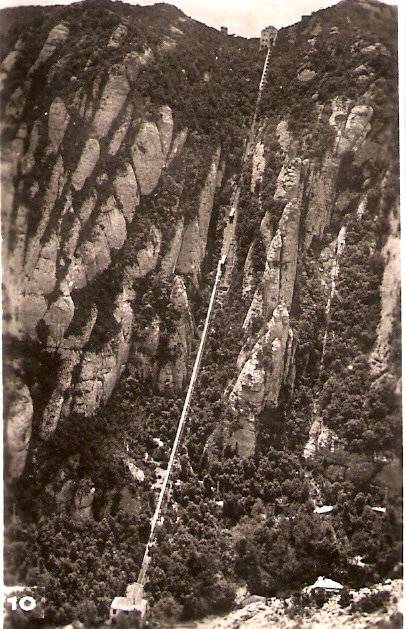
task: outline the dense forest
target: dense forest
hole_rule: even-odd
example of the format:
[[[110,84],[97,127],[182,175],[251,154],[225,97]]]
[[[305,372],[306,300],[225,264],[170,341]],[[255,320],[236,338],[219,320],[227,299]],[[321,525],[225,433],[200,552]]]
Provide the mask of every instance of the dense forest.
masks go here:
[[[158,530],[146,587],[150,625],[157,628],[232,610],[239,587],[262,597],[296,596],[300,608],[303,588],[323,574],[347,586],[339,605],[366,613],[386,604],[384,595],[356,603],[345,592],[401,576],[402,531],[399,285],[387,277],[400,272],[391,256],[398,238],[398,153],[396,11],[373,0],[346,0],[279,31],[248,152],[245,156],[265,55],[256,39],[228,36],[191,19],[169,4],[140,7],[111,0],[86,0],[68,6],[4,8],[0,21],[5,213],[3,237],[7,245],[4,304],[4,417],[30,418],[6,424],[5,583],[44,587],[48,627],[79,620],[87,627],[104,625],[114,596],[123,596],[128,583],[136,582],[156,501],[156,487],[168,461],[205,318],[233,195],[239,187],[238,217],[227,292],[215,309],[162,524]],[[275,321],[278,306],[288,311],[290,347]],[[9,626],[34,626],[39,621],[19,613]],[[247,418],[251,417],[253,444],[244,443]],[[120,618],[118,626],[137,626],[137,620]],[[332,506],[327,516],[317,512],[321,505]]]

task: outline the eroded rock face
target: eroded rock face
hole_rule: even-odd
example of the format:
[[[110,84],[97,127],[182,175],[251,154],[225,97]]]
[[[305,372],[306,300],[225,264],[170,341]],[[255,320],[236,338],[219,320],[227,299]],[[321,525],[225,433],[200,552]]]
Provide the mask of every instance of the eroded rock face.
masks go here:
[[[51,214],[54,208],[66,180],[62,158],[59,156],[52,170],[49,181],[44,194],[41,217],[34,234],[30,239],[27,245],[27,250],[25,255],[24,266],[25,273],[29,277],[37,263],[41,248],[41,240],[43,237],[47,226],[50,220]]]
[[[159,132],[156,124],[152,122],[144,122],[141,127],[136,137],[132,150],[132,158],[135,171],[142,195],[147,195],[151,193],[157,185],[164,163],[164,156],[162,152],[161,140]]]
[[[163,391],[168,388],[172,388],[177,391],[181,391],[186,383],[188,371],[188,366],[191,349],[191,343],[193,328],[193,321],[189,305],[185,284],[180,276],[175,276],[171,294],[171,301],[179,318],[176,323],[176,328],[168,342],[168,348],[173,354],[173,358],[162,366],[158,376],[158,390]]]
[[[123,24],[120,24],[113,32],[107,45],[108,48],[118,48],[121,44],[127,35],[128,31],[127,27]]]
[[[28,75],[31,75],[51,57],[57,48],[65,42],[68,37],[69,33],[69,29],[66,25],[61,23],[55,26],[50,32],[42,48],[36,61],[31,68]]]
[[[130,302],[134,297],[133,284],[155,269],[167,277],[174,273],[184,233],[184,219],[180,212],[172,240],[161,257],[162,233],[155,225],[150,225],[148,235],[143,242],[128,243],[128,232],[137,215],[137,208],[142,202],[142,195],[153,193],[169,153],[180,155],[187,137],[187,130],[180,132],[172,146],[173,121],[171,108],[163,106],[159,109],[160,118],[157,124],[141,120],[133,142],[134,131],[139,124],[133,116],[133,103],[127,99],[130,81],[153,57],[147,49],[143,54],[127,55],[126,64],[111,68],[105,86],[100,75],[94,78],[91,95],[79,87],[70,100],[57,97],[50,103],[47,118],[35,120],[30,128],[21,123],[16,129],[16,136],[3,152],[3,233],[6,237],[5,260],[6,304],[11,313],[6,326],[10,334],[23,338],[28,336],[42,343],[61,359],[54,386],[42,417],[39,433],[42,440],[48,440],[57,428],[60,418],[72,413],[90,416],[108,399],[127,361],[130,350],[134,315]],[[77,315],[76,290],[84,289],[109,268],[115,255],[125,247],[126,255],[131,262],[123,268],[121,291],[112,307],[117,324],[114,334],[97,352],[83,348],[91,342],[98,311],[93,304],[80,331],[70,335],[69,328]],[[192,331],[190,312],[187,308],[179,316],[179,325],[172,341],[174,357],[170,367],[173,386],[180,390],[184,386]],[[15,194],[14,183],[19,167],[25,176],[33,170],[39,149],[51,165],[43,181],[31,180],[26,199],[36,197],[40,210],[32,227],[27,228],[31,206],[22,202],[12,211]],[[64,162],[65,152],[59,154],[74,110],[75,125],[86,124],[86,132],[80,153],[69,156],[69,164]],[[146,337],[142,350],[147,357],[142,368],[157,380],[158,364],[155,357],[160,334],[158,320],[151,338]],[[100,160],[117,153],[124,142],[127,158],[114,161],[109,183],[106,175],[95,174]],[[28,84],[12,96],[8,104],[9,119],[17,120],[24,106]],[[211,199],[202,192],[200,206],[202,245],[206,243]],[[118,115],[122,117],[107,146],[104,141]],[[47,42],[56,43],[60,35],[68,32],[56,29]],[[13,242],[9,252],[7,236],[12,228]],[[212,179],[217,178],[213,168]]]
[[[92,518],[92,505],[94,498],[95,488],[90,480],[91,479],[82,479],[75,493],[74,500],[73,512],[72,514],[74,518],[84,520]]]
[[[146,381],[149,377],[154,382],[157,376],[157,363],[156,358],[160,337],[160,319],[156,315],[148,325],[143,326],[142,330],[137,330],[136,337],[132,345],[129,366],[130,373],[142,381]]]
[[[315,418],[310,428],[309,437],[304,450],[303,455],[306,459],[314,459],[319,454],[326,451],[333,452],[338,441],[337,435],[329,428],[325,426],[323,420],[320,418]]]
[[[180,154],[186,141],[188,134],[188,129],[184,128],[176,135],[172,143],[172,146],[169,153],[167,160],[168,164],[179,154]]]
[[[374,348],[370,357],[370,365],[373,376],[377,378],[387,370],[389,365],[391,344],[391,338],[395,322],[399,315],[398,310],[400,302],[400,256],[399,217],[399,205],[397,201],[392,210],[389,222],[390,230],[385,244],[382,250],[382,254],[385,261],[385,266],[380,290],[381,294],[381,311],[380,320],[377,331],[377,337]]]
[[[176,269],[177,273],[191,275],[196,285],[200,274],[200,267],[203,260],[206,248],[208,231],[216,188],[217,178],[220,160],[221,149],[219,147],[214,153],[208,174],[200,196],[197,215],[185,228],[182,243],[177,262]]]
[[[61,344],[67,330],[74,316],[74,304],[67,286],[65,283],[65,290],[49,307],[44,317],[44,320],[49,330],[50,340],[49,340],[53,345],[58,346]]]
[[[100,148],[98,140],[94,138],[89,138],[85,145],[76,168],[72,176],[72,185],[77,190],[81,190],[86,180],[92,173],[96,165],[100,155]]]
[[[9,459],[8,464],[8,473],[11,480],[18,479],[21,475],[24,469],[31,436],[32,427],[33,407],[32,400],[28,388],[17,372],[13,372],[9,381],[5,383],[5,388],[4,392],[7,405],[6,446]]]
[[[252,166],[251,185],[251,192],[254,192],[257,182],[261,179],[265,167],[264,150],[264,143],[258,142],[255,147],[252,160],[253,160]]]
[[[241,431],[231,437],[231,442],[236,438],[239,452],[243,443],[239,440],[250,438],[250,447],[243,445],[244,457],[252,454],[255,443],[255,417],[266,407],[277,407],[281,385],[286,382],[291,388],[294,378],[294,342],[293,333],[289,326],[289,310],[291,306],[296,275],[299,244],[299,232],[301,212],[301,199],[303,192],[301,177],[303,167],[300,159],[286,159],[277,180],[275,199],[286,203],[275,234],[273,232],[270,215],[266,213],[261,223],[260,232],[266,255],[265,266],[262,278],[255,292],[243,324],[247,337],[247,342],[241,351],[237,363],[238,375],[230,397],[230,404],[242,424]],[[251,351],[253,326],[258,322],[265,322],[259,333],[255,336],[256,342]]]
[[[243,444],[244,457],[253,454],[255,446],[255,418],[266,407],[277,407],[280,389],[286,375],[285,362],[285,353],[292,336],[289,326],[289,314],[285,304],[279,304],[274,310],[271,320],[261,332],[259,337],[252,350],[242,349],[237,364],[240,371],[229,398],[231,409],[239,421],[241,433],[238,431],[231,436],[230,443],[237,443],[239,453]],[[250,435],[252,440],[248,443],[242,444],[240,440],[243,436],[245,440]]]
[[[155,268],[157,264],[162,240],[162,236],[159,230],[153,225],[152,225],[150,229],[148,240],[145,247],[138,251],[135,264],[126,268],[125,271],[124,278],[125,284],[129,285],[133,281],[143,277]]]
[[[122,121],[119,127],[115,131],[110,142],[108,151],[110,155],[115,155],[120,148],[129,130],[132,119],[133,111],[133,103],[128,103],[124,109],[124,113],[122,116]]]
[[[124,61],[124,65],[128,79],[132,85],[136,82],[140,69],[150,63],[154,58],[153,52],[150,48],[146,48],[141,54],[135,51],[130,52],[125,56]]]
[[[2,89],[4,82],[9,74],[20,59],[22,55],[21,51],[15,48],[15,49],[9,52],[3,60],[0,66],[0,89]]]
[[[27,174],[33,169],[35,161],[34,159],[34,155],[37,148],[40,136],[40,129],[41,125],[39,121],[36,121],[33,126],[31,131],[30,138],[28,149],[24,157],[21,165],[21,169],[23,174]]]
[[[122,206],[122,211],[128,224],[132,221],[136,207],[139,205],[140,197],[136,178],[131,164],[127,163],[122,171],[118,172],[114,180],[114,186],[117,197]]]
[[[357,150],[365,139],[371,128],[370,120],[371,120],[373,113],[373,108],[369,105],[356,105],[351,110],[347,119],[343,132],[339,138],[336,150],[338,155],[341,156],[347,151],[352,150]]]
[[[281,120],[278,124],[276,128],[276,134],[278,138],[278,142],[285,153],[287,152],[292,142],[292,137],[290,133],[288,128],[288,124],[286,120]]]
[[[163,257],[161,263],[161,273],[165,276],[173,274],[175,270],[177,261],[179,256],[182,244],[182,240],[184,229],[184,219],[182,216],[177,222],[174,232],[174,234],[167,252]]]
[[[237,362],[237,374],[230,400],[231,407],[241,416],[241,438],[253,438],[255,431],[255,419],[265,407],[277,408],[280,389],[283,384],[290,390],[294,387],[296,339],[292,330],[287,326],[284,333],[280,332],[270,341],[270,327],[275,326],[275,308],[283,304],[289,313],[292,305],[299,260],[310,247],[315,239],[321,239],[328,228],[334,212],[344,213],[357,196],[345,191],[336,192],[337,179],[342,161],[350,153],[361,164],[375,148],[369,140],[373,110],[371,104],[358,104],[337,96],[332,102],[327,123],[331,130],[331,144],[319,161],[304,159],[298,155],[299,143],[297,137],[293,140],[284,121],[277,123],[276,132],[280,146],[284,154],[284,162],[276,180],[274,200],[283,205],[283,210],[276,228],[269,210],[264,213],[260,228],[260,235],[265,254],[265,264],[262,276],[254,275],[252,267],[253,243],[250,248],[244,265],[243,292],[252,298],[243,325],[245,341]],[[328,245],[332,248],[331,260],[323,261],[323,251],[320,255],[321,280],[325,288],[325,309],[327,318],[339,270],[339,258],[345,245],[346,227],[342,226],[335,241]],[[253,158],[253,169],[251,179],[251,191],[258,185],[261,193],[261,172],[265,166],[260,162],[267,149],[258,151],[262,137],[260,130]],[[307,450],[314,452],[332,437],[327,429],[315,423]],[[267,371],[260,359],[262,348],[269,346],[273,367],[271,380],[267,380]],[[360,190],[358,216],[364,212],[366,201]],[[395,270],[396,261],[388,258],[388,266],[392,275],[398,276]],[[387,330],[391,327],[389,311],[383,314]],[[320,120],[323,114],[323,107],[318,105]],[[393,313],[395,296],[390,301]],[[394,296],[396,288],[388,289]]]
[[[107,269],[111,262],[111,258],[115,250],[121,249],[126,240],[127,234],[126,223],[123,212],[119,207],[115,197],[111,194],[99,207],[99,211],[88,239],[83,242],[76,248],[76,252],[68,269],[67,280],[70,288],[81,288],[85,286],[95,278],[97,274]],[[81,208],[83,215],[92,211],[94,197],[90,197]],[[77,241],[76,234],[72,234],[73,242]],[[75,225],[80,228],[81,221]]]
[[[190,274],[194,277],[196,277],[200,269],[199,262],[201,255],[201,245],[199,225],[198,219],[196,218],[186,226],[183,234],[183,238],[177,262],[176,269],[178,273]]]
[[[70,117],[64,102],[61,98],[57,97],[52,103],[49,111],[48,122],[48,136],[51,143],[52,147],[55,152],[58,150],[66,130],[69,123]]]
[[[171,107],[165,106],[159,108],[159,119],[157,123],[158,130],[160,135],[161,144],[163,159],[166,161],[169,151],[171,145],[173,129],[173,120]]]
[[[124,69],[120,66],[113,66],[110,71],[109,77],[103,91],[100,102],[93,119],[93,136],[99,139],[107,136],[113,121],[117,117],[127,98],[130,88]]]

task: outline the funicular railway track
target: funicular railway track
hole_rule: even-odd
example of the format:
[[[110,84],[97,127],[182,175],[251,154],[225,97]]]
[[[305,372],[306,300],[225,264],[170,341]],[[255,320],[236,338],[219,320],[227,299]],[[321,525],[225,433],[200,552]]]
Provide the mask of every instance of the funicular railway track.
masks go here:
[[[257,116],[264,86],[265,86],[270,65],[270,48],[268,48],[259,86],[257,99],[248,137],[243,156],[240,176],[231,200],[230,220],[225,225],[220,259],[217,265],[217,269],[202,333],[190,380],[167,467],[163,480],[155,509],[151,522],[150,534],[145,550],[137,581],[127,586],[126,598],[131,604],[132,610],[138,612],[142,621],[146,614],[148,606],[146,599],[143,597],[149,565],[151,560],[150,551],[155,542],[157,526],[162,519],[161,513],[164,508],[169,488],[174,465],[188,419],[188,414],[194,390],[198,377],[205,345],[216,301],[217,298],[222,302],[228,290],[229,280],[234,264],[236,227],[238,219],[238,212],[240,193],[243,181],[243,171],[245,163],[251,154],[256,132]],[[119,598],[115,598],[112,604],[109,617],[114,618],[114,602]]]

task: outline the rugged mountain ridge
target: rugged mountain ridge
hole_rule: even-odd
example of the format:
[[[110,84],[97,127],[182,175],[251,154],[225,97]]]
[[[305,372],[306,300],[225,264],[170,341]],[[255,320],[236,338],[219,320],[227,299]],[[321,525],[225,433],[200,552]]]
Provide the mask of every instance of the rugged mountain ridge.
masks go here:
[[[2,62],[5,97],[3,133],[8,137],[3,156],[5,303],[7,307],[7,334],[18,339],[30,338],[58,357],[56,383],[40,419],[39,436],[46,441],[53,434],[60,418],[75,413],[89,417],[107,401],[128,359],[134,320],[131,304],[137,297],[133,283],[156,271],[163,280],[178,273],[192,277],[197,287],[206,247],[208,229],[215,195],[222,185],[227,146],[220,147],[220,136],[212,145],[209,130],[200,137],[198,129],[174,121],[170,105],[150,105],[142,99],[143,81],[166,64],[174,71],[172,90],[178,89],[176,82],[187,70],[176,65],[188,51],[196,25],[176,10],[162,6],[156,11],[163,16],[155,52],[140,40],[139,13],[145,22],[150,12],[121,7],[116,13],[106,5],[90,2],[59,12],[58,21],[52,10],[42,26],[45,40],[36,57],[32,31],[20,38]],[[181,356],[154,368],[161,388],[171,380],[178,391],[184,386],[189,361],[192,325],[182,276],[175,276],[173,291],[184,291],[185,306],[173,305],[180,323],[167,342],[171,352],[179,351]],[[78,11],[83,20],[95,18],[102,10],[105,23],[99,24],[100,37],[107,39],[108,66],[97,66],[94,55],[87,58],[84,68],[72,63],[72,47],[85,56],[97,36],[71,23]],[[14,78],[13,69],[16,59],[28,68],[22,85]],[[166,59],[166,41],[173,51],[185,33],[176,24],[189,30],[179,52]],[[30,433],[31,414],[27,411],[24,434]],[[10,439],[10,447],[21,454],[21,444]],[[224,52],[226,58],[237,47],[233,41]],[[206,40],[221,39],[206,28]],[[204,80],[201,76],[195,91],[204,90]],[[36,83],[42,80],[44,90],[39,96]],[[23,470],[19,464],[12,473],[17,478]],[[160,334],[156,323],[156,354]],[[27,115],[27,102],[34,115]],[[174,38],[165,39],[167,29]],[[115,63],[109,61],[116,50]],[[140,363],[149,359],[140,355]],[[199,117],[206,115],[202,106]],[[57,22],[49,31],[47,25]]]
[[[246,145],[264,58],[257,41],[227,37],[194,21],[171,6],[135,7],[115,2],[89,0],[69,6],[5,11],[3,23],[3,192],[5,377],[9,487],[6,509],[10,521],[8,567],[11,578],[32,582],[34,565],[40,565],[52,606],[48,616],[54,623],[78,617],[91,624],[105,617],[107,601],[136,579],[154,500],[178,420],[233,197],[239,189],[236,235],[226,268],[229,288],[217,302],[176,477],[173,496],[152,562],[149,595],[157,614],[187,618],[230,609],[239,580],[254,594],[277,595],[299,588],[326,571],[355,587],[397,574],[400,537],[399,211],[397,125],[396,11],[372,0],[346,0],[279,31],[250,146]],[[79,532],[84,544],[74,551],[75,569],[64,573],[70,546],[63,545],[47,560],[47,541],[63,531],[67,539]],[[89,607],[83,553],[96,546],[94,605]],[[16,543],[31,548],[35,563],[17,563]],[[313,510],[322,503],[335,506],[331,517],[323,520]],[[386,513],[381,520],[371,506],[384,504]],[[39,531],[42,543],[31,546]]]

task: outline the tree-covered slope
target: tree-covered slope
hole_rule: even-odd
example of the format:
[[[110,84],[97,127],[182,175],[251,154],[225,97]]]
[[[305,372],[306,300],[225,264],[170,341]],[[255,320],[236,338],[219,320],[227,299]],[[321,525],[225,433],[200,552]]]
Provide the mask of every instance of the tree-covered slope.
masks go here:
[[[396,11],[373,0],[345,0],[278,32],[251,142],[247,144],[264,58],[257,41],[226,36],[191,19],[171,5],[133,6],[120,2],[87,0],[65,7],[7,9],[3,12],[2,29],[3,210],[6,455],[6,580],[46,586],[48,621],[55,626],[79,617],[89,627],[105,620],[112,597],[124,594],[126,584],[136,580],[156,499],[156,485],[168,460],[205,315],[231,202],[242,174],[233,253],[227,260],[228,291],[217,302],[163,526],[159,530],[146,589],[157,626],[231,609],[237,586],[246,586],[253,595],[287,596],[323,574],[354,588],[398,575],[401,543],[399,332],[399,227]],[[334,507],[327,517],[316,512],[322,504]]]

